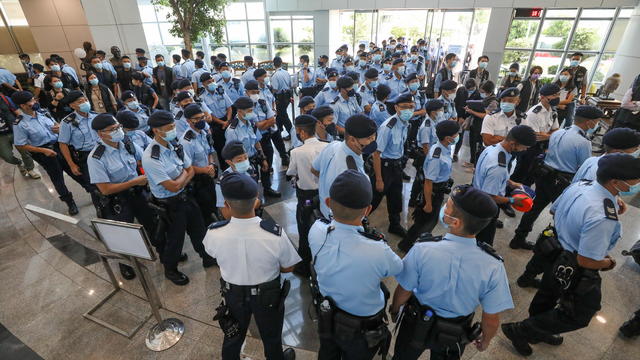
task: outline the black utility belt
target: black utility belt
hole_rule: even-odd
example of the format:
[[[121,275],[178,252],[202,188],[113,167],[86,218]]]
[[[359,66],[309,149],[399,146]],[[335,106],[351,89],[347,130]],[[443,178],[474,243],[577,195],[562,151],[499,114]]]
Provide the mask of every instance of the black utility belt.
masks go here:
[[[353,330],[359,331],[363,331],[374,330],[380,326],[384,321],[384,307],[381,311],[374,315],[368,316],[357,316],[349,313],[341,309],[336,306],[334,314],[334,326],[338,327],[342,326],[346,326]]]
[[[223,293],[236,290],[241,290],[247,292],[253,296],[257,296],[264,292],[268,290],[274,289],[280,289],[280,275],[274,279],[260,284],[254,285],[237,285],[227,282],[221,278],[220,280]]]
[[[188,199],[188,197],[186,189],[180,193],[176,195],[170,197],[164,198],[158,198],[154,196],[153,198],[158,204],[162,205],[166,205],[181,202],[186,202]]]
[[[313,198],[313,197],[318,195],[319,194],[319,190],[315,189],[316,190],[308,190],[300,189],[300,188],[296,186],[296,196],[305,198]]]
[[[111,200],[129,199],[129,198],[140,195],[141,194],[145,191],[146,191],[146,187],[142,186],[134,186],[130,188],[122,191],[115,194],[106,195],[107,198]]]
[[[433,183],[432,187],[432,191],[434,192],[443,193],[447,194],[450,193],[454,182],[453,179],[449,179],[449,180],[441,182],[435,183]]]
[[[389,167],[389,166],[393,167],[398,166],[402,166],[402,158],[398,159],[388,159],[382,158],[381,161],[382,166]]]

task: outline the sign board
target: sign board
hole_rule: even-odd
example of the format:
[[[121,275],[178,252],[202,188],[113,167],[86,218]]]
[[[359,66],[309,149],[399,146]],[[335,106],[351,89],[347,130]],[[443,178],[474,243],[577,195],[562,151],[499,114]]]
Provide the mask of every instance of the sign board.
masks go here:
[[[142,225],[102,219],[92,219],[91,222],[97,234],[109,251],[123,255],[132,256],[151,261],[155,260],[155,256],[150,246],[149,241]]]

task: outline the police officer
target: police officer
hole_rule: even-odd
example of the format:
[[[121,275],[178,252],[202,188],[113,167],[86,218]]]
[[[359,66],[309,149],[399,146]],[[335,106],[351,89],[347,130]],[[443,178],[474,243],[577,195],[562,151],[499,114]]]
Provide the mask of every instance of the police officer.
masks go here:
[[[559,129],[558,118],[555,108],[559,103],[560,87],[555,84],[545,84],[540,90],[540,102],[527,111],[523,124],[527,125],[533,128],[536,133],[537,139],[537,143],[525,152],[517,156],[517,162],[511,177],[512,180],[530,186],[535,180],[531,173],[532,167],[536,158],[545,152],[548,147],[551,133]]]
[[[640,159],[627,154],[610,154],[598,160],[597,180],[574,183],[554,202],[552,209],[557,237],[560,247],[552,266],[546,268],[540,287],[529,306],[529,317],[523,321],[501,325],[503,332],[520,354],[527,356],[532,354],[531,343],[543,342],[554,345],[560,345],[562,341],[560,334],[587,327],[591,319],[601,308],[601,278],[599,272],[613,269],[616,265],[616,261],[608,255],[621,237],[621,225],[618,217],[623,213],[617,204],[616,195],[636,194],[640,189]]]
[[[233,103],[239,97],[244,95],[244,86],[241,80],[233,77],[233,70],[228,62],[224,62],[220,64],[220,78],[217,82],[218,84],[223,86],[226,94],[230,99]]]
[[[264,348],[264,354],[267,359],[295,359],[295,353],[293,349],[282,350],[282,332],[285,308],[284,304],[289,288],[288,279],[282,287],[279,274],[291,272],[300,259],[289,239],[280,226],[272,221],[262,219],[256,216],[254,210],[258,193],[258,185],[248,175],[232,172],[222,178],[221,187],[225,200],[225,205],[229,210],[232,217],[228,220],[211,224],[204,240],[204,245],[208,254],[219,260],[221,279],[221,291],[225,302],[238,327],[238,333],[232,337],[224,337],[222,348],[222,359],[239,359],[252,314],[258,327]]]
[[[227,87],[223,84],[224,80],[222,82],[216,83],[214,79],[210,73],[203,73],[200,77],[204,90],[199,94],[202,101],[211,111],[211,121],[210,123],[211,133],[216,152],[221,153],[225,143],[225,130],[232,115],[232,107],[233,101],[228,95]],[[222,169],[226,169],[225,165]]]
[[[206,104],[200,99],[196,101],[192,95],[191,90],[185,91],[183,90],[178,93],[175,98],[177,107],[176,106],[177,111],[175,114],[175,123],[177,131],[178,137],[181,137],[185,131],[189,129],[189,124],[184,114],[184,111],[188,105],[195,103],[199,104],[201,108],[205,114],[205,119],[207,123],[204,129],[208,131],[210,130],[209,124],[212,120],[211,111]]]
[[[330,210],[325,201],[329,196],[329,191],[333,182],[339,174],[348,169],[356,169],[364,174],[365,173],[363,155],[371,155],[376,149],[376,135],[377,127],[374,121],[365,115],[361,114],[357,114],[346,120],[345,127],[344,141],[335,141],[326,146],[322,152],[317,156],[312,165],[311,172],[319,177],[319,185],[320,209],[325,218],[329,218],[330,214]]]
[[[536,180],[536,196],[534,200],[532,209],[524,214],[515,232],[515,235],[509,246],[515,249],[519,248],[532,249],[532,244],[526,242],[526,237],[531,230],[535,221],[547,205],[555,200],[570,183],[581,164],[591,156],[591,143],[585,136],[593,131],[604,114],[600,109],[592,106],[580,106],[576,112],[575,122],[570,128],[558,130],[551,135],[549,146],[545,159],[539,170],[540,175]]]
[[[274,93],[276,104],[276,122],[279,130],[281,133],[283,126],[291,136],[292,124],[287,111],[288,107],[293,101],[293,97],[291,81],[291,77],[287,71],[282,68],[282,58],[276,56],[273,60],[274,70],[271,76],[270,82]]]
[[[420,86],[420,82],[417,73],[413,72],[406,76],[407,92],[413,96],[415,104],[414,114],[409,123],[409,128],[407,137],[408,139],[408,143],[412,145],[406,149],[406,154],[405,163],[407,158],[412,158],[415,162],[416,154],[409,150],[417,144],[417,133],[426,113],[425,107],[427,100],[426,96],[418,90]],[[408,179],[405,176],[405,180],[410,180]]]
[[[514,307],[505,268],[501,257],[490,247],[476,239],[477,233],[487,225],[498,211],[498,207],[489,195],[469,185],[461,185],[453,189],[450,197],[440,212],[439,221],[448,231],[443,237],[425,237],[426,241],[417,243],[403,260],[403,270],[396,278],[398,283],[390,310],[391,316],[395,318],[401,306],[405,304],[403,317],[395,345],[394,360],[417,360],[425,349],[431,349],[430,359],[459,359],[467,343],[472,341],[479,351],[486,350],[497,331],[501,312]],[[477,305],[482,305],[482,323],[471,326]]]
[[[320,140],[331,142],[337,139],[337,129],[336,125],[334,121],[334,116],[333,109],[327,105],[322,105],[324,106],[319,106],[312,111],[311,115],[317,119],[316,132],[316,137]]]
[[[300,93],[302,97],[307,96],[313,97],[317,95],[316,84],[316,71],[309,64],[310,60],[309,56],[305,54],[299,57],[299,70],[297,76],[298,83],[300,87]]]
[[[315,103],[313,97],[309,96],[305,96],[299,99],[298,106],[300,110],[300,115],[311,115],[311,113],[315,108]],[[303,143],[297,136],[293,136],[291,140],[291,149],[301,146]],[[294,124],[295,127],[295,121]]]
[[[337,87],[338,72],[332,68],[327,68],[325,74],[326,72],[326,83],[320,92],[316,95],[314,99],[316,106],[320,106],[326,104],[330,104],[336,96],[340,94],[339,90]]]
[[[296,138],[304,144],[291,150],[291,163],[285,175],[295,178],[296,195],[297,199],[296,216],[299,239],[298,252],[303,261],[296,266],[295,273],[308,277],[309,275],[309,266],[311,259],[308,242],[308,233],[312,224],[310,219],[312,218],[314,209],[319,209],[318,196],[318,177],[311,172],[312,163],[319,154],[327,145],[329,141],[320,141],[316,136],[315,132],[318,120],[310,115],[300,115],[295,120]]]
[[[198,205],[191,195],[185,189],[195,174],[190,156],[185,153],[182,147],[177,141],[176,125],[173,117],[170,112],[160,110],[152,113],[148,123],[154,134],[154,139],[143,153],[142,164],[148,179],[152,195],[166,213],[161,221],[165,222],[163,230],[155,244],[160,256],[160,260],[164,267],[165,277],[177,285],[186,285],[189,281],[188,276],[178,270],[177,265],[181,257],[185,231],[188,235],[194,249],[202,258],[202,263],[205,268],[215,265],[216,261],[205,252],[202,243],[206,230]]]
[[[151,139],[146,133],[141,130],[138,130],[139,124],[139,117],[133,112],[129,110],[120,110],[116,115],[116,119],[123,129],[125,134],[125,142],[131,141],[138,146],[144,151],[151,141]]]
[[[364,83],[359,87],[358,92],[362,99],[363,108],[365,113],[370,114],[373,105],[377,100],[376,95],[377,91],[377,87],[379,83],[378,78],[378,70],[371,68],[364,72]]]
[[[373,154],[373,162],[374,176],[371,183],[375,190],[373,197],[372,212],[376,209],[385,195],[387,199],[387,209],[389,221],[389,232],[402,237],[406,236],[406,230],[400,225],[400,214],[402,210],[403,166],[404,150],[409,122],[414,113],[415,103],[412,95],[408,93],[400,94],[393,102],[395,114],[387,120],[378,128],[377,139],[377,149]]]
[[[319,220],[312,226],[309,236],[314,271],[312,277],[313,287],[318,291],[313,294],[319,317],[320,348],[317,359],[372,359],[378,351],[385,357],[390,341],[390,334],[385,321],[385,308],[389,296],[388,291],[381,282],[385,277],[397,275],[402,269],[402,261],[391,249],[384,240],[363,232],[362,219],[371,211],[372,190],[367,176],[356,170],[346,170],[336,177],[330,189],[330,197],[324,201],[332,209],[333,221]],[[329,306],[332,314],[323,317],[323,306]]]
[[[483,140],[484,146],[490,146],[501,142],[513,127],[520,124],[522,119],[518,117],[515,107],[520,100],[518,88],[513,87],[505,89],[501,92],[499,97],[500,101],[500,108],[485,116],[482,125],[480,132]]]
[[[425,76],[425,60],[423,56],[419,55],[419,51],[418,47],[414,45],[410,50],[410,55],[405,65],[406,67],[406,71],[408,74],[412,73],[416,73],[419,83],[423,83]]]
[[[444,103],[444,119],[456,121],[458,116],[457,113],[454,100],[455,100],[457,86],[458,86],[457,82],[450,80],[446,80],[441,83],[440,88],[440,96],[437,98]]]
[[[142,155],[142,149],[131,142],[125,142],[125,136],[121,126],[113,115],[104,113],[97,116],[92,123],[92,129],[96,131],[100,139],[90,154],[87,161],[91,183],[96,185],[101,194],[101,208],[100,217],[107,219],[132,223],[136,218],[150,236],[154,235],[156,226],[153,211],[148,205],[147,180],[147,175],[138,175],[138,168]],[[123,278],[130,280],[134,278],[136,274],[131,266],[120,263],[119,267]]]
[[[135,129],[141,130],[146,133],[149,133],[150,128],[147,124],[151,111],[146,105],[140,104],[133,91],[128,90],[123,92],[121,96],[121,100],[125,106],[125,109],[134,112],[138,118],[139,122],[138,127]]]
[[[28,151],[34,160],[44,168],[61,200],[67,204],[69,216],[78,214],[78,209],[72,194],[65,185],[63,171],[77,181],[82,183],[82,178],[73,174],[70,170],[59,149],[58,136],[60,125],[54,121],[50,115],[42,110],[34,110],[35,100],[32,93],[25,91],[17,91],[11,97],[15,105],[23,112],[17,116],[13,128],[15,147],[23,151]]]
[[[500,143],[485,148],[478,160],[472,183],[474,187],[490,195],[498,206],[505,204],[514,204],[517,206],[522,206],[522,198],[508,197],[505,195],[507,188],[514,189],[522,185],[514,182],[509,179],[509,174],[508,165],[514,152],[524,151],[529,147],[535,145],[536,139],[536,135],[531,127],[524,125],[517,125],[511,129]],[[495,234],[498,212],[495,216],[483,230],[477,233],[477,239],[492,246]]]
[[[379,84],[376,89],[376,101],[372,104],[370,109],[369,116],[375,121],[377,126],[380,126],[387,119],[392,116],[388,111],[386,103],[390,96],[391,90],[387,85],[383,84]]]
[[[440,122],[435,126],[438,142],[430,148],[429,153],[423,164],[423,168],[419,170],[423,171],[423,190],[421,200],[418,202],[413,214],[414,223],[409,230],[406,237],[397,246],[407,253],[420,234],[427,232],[430,233],[437,223],[437,217],[443,202],[445,194],[449,193],[453,182],[451,177],[452,167],[452,148],[459,140],[459,125],[454,121],[446,120]]]
[[[191,182],[193,186],[193,196],[198,204],[203,220],[206,225],[210,224],[214,222],[213,214],[216,209],[216,201],[215,184],[214,179],[216,175],[214,140],[211,135],[204,130],[206,122],[204,113],[198,104],[190,104],[185,109],[185,115],[190,127],[182,136],[179,141],[183,148],[184,152],[192,161],[192,167],[195,173]]]
[[[345,54],[343,56],[343,49],[344,48],[340,47],[335,52],[336,57],[333,59],[330,65],[330,68],[334,69],[341,74],[344,70],[344,63],[343,59],[348,56],[345,50]]]
[[[342,76],[337,81],[337,88],[339,93],[330,103],[333,109],[337,127],[340,134],[344,133],[345,123],[348,118],[352,116],[363,112],[363,108],[356,98],[356,91],[354,88],[354,80],[347,76]]]
[[[403,58],[399,58],[394,60],[393,59],[391,73],[384,78],[386,85],[390,87],[391,91],[390,97],[394,98],[407,90],[407,86],[404,79],[405,73],[405,67]]]

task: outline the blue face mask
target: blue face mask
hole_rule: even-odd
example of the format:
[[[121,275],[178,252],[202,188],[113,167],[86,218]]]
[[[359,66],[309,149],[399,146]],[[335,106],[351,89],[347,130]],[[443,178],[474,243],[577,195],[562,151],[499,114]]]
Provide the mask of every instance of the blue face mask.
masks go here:
[[[574,67],[578,66],[580,63],[580,61],[578,60],[571,60],[570,63],[571,66]]]
[[[453,142],[449,145],[451,146],[455,145],[459,142],[460,138],[460,136],[456,136],[453,140]]]
[[[103,64],[101,63],[97,63],[92,66],[97,70],[99,70],[99,71],[103,69]]]
[[[217,84],[213,82],[207,85],[207,87],[208,91],[213,92],[217,89]]]
[[[383,64],[383,70],[388,71],[390,71],[392,66],[391,64]]]
[[[406,121],[410,120],[413,115],[414,112],[413,109],[404,109],[399,111],[399,117],[402,121]]]
[[[257,117],[257,115],[253,112],[252,112],[244,115],[244,119],[248,121],[254,121]]]
[[[480,97],[484,99],[485,98],[488,96],[486,93],[484,93],[480,92]]]
[[[337,85],[336,81],[328,81],[328,83],[330,87],[330,88],[335,89]]]
[[[99,82],[100,81],[96,78],[92,79],[89,80],[90,85],[94,86],[98,84]]]
[[[453,68],[457,66],[458,62],[456,61],[452,61],[451,64],[451,68]]]
[[[488,65],[488,62],[483,62],[485,61],[479,63],[479,68],[484,69],[486,69]]]
[[[127,102],[127,107],[130,109],[135,111],[136,110],[139,108],[139,104],[138,101],[135,100],[128,103]]]
[[[110,133],[111,141],[115,142],[119,142],[123,140],[125,135],[123,130],[124,129],[120,128],[116,130],[115,130]]]
[[[419,82],[413,82],[409,84],[409,88],[412,92],[416,91],[419,87],[420,86]]]
[[[640,193],[640,183],[633,185],[629,185],[627,182],[623,181],[626,185],[630,187],[628,191],[619,191],[619,195],[624,196],[633,195],[638,193],[639,191]]]
[[[157,64],[159,66],[165,66],[165,62],[163,61],[158,61]]]
[[[563,82],[563,83],[568,81],[569,80],[569,76],[565,75],[561,75],[557,78],[562,82]]]
[[[225,70],[221,72],[221,74],[224,79],[227,79],[231,78],[231,72],[229,70]]]
[[[56,64],[57,65],[52,65],[51,68],[51,70],[55,72],[59,72],[61,69],[61,67],[60,66]]]
[[[348,65],[350,66],[345,66],[345,69],[348,71],[354,71],[355,67],[352,65]]]
[[[468,90],[468,96],[471,96],[474,92],[476,90]]]
[[[250,166],[250,164],[249,160],[244,160],[240,162],[234,164],[236,171],[240,173],[245,173],[249,170]]]
[[[57,81],[53,83],[53,87],[57,89],[59,89],[63,87],[63,85],[62,81]]]
[[[629,155],[633,155],[632,156],[637,158],[640,157],[640,148],[638,149]]]
[[[594,134],[596,129],[595,126],[594,128],[590,128],[586,130],[586,135],[590,136]]]
[[[379,84],[378,81],[373,81],[369,83],[369,86],[373,88],[376,88],[378,85]]]
[[[445,215],[446,203],[442,206],[439,213],[439,223],[446,229],[450,228],[449,227],[449,224],[445,223],[444,219]]]
[[[438,111],[436,114],[436,119],[435,117],[436,122],[440,122],[440,121],[444,120],[444,112],[442,111]]]
[[[376,61],[380,61],[382,58],[383,57],[379,54],[375,54],[373,57],[373,60]]]
[[[501,110],[506,113],[508,113],[514,111],[515,107],[515,104],[506,102],[501,102],[500,105]]]
[[[91,106],[89,102],[83,102],[83,103],[79,105],[79,111],[85,113],[86,113],[90,112],[91,108]]]
[[[514,71],[510,71],[512,72],[509,72],[509,74],[511,77],[515,77],[518,73]]]
[[[174,129],[167,131],[163,137],[162,137],[164,141],[170,142],[177,138],[177,133],[175,127]]]
[[[131,68],[131,63],[129,62],[125,62],[124,64],[123,62],[123,66],[126,70],[127,69]]]

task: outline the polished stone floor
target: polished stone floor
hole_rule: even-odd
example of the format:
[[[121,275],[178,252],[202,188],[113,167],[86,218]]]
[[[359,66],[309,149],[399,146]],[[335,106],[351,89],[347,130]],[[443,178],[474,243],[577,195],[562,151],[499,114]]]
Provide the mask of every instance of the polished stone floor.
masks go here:
[[[147,331],[155,322],[151,320],[130,340],[83,318],[83,314],[107,294],[111,288],[106,271],[90,249],[102,246],[84,234],[55,228],[24,209],[27,203],[63,213],[66,208],[56,197],[48,179],[35,181],[24,178],[13,168],[3,163],[0,168],[0,282],[3,286],[0,299],[0,359],[28,359],[41,357],[45,359],[206,359],[219,358],[222,333],[212,320],[213,310],[219,302],[219,271],[216,267],[205,270],[188,242],[184,245],[190,260],[180,268],[192,279],[188,286],[178,287],[165,280],[158,263],[146,263],[164,306],[162,316],[182,318],[186,326],[185,336],[176,346],[159,354],[145,349],[144,340]],[[533,359],[640,359],[640,339],[629,340],[619,337],[617,329],[640,305],[640,267],[631,259],[620,255],[621,250],[626,249],[640,237],[640,209],[631,206],[629,213],[621,217],[625,235],[612,252],[618,263],[617,269],[603,274],[603,307],[588,328],[567,335],[561,348],[536,344]],[[287,300],[283,337],[285,344],[295,347],[300,359],[313,359],[318,346],[314,323],[309,314],[310,299],[306,281],[288,273],[293,287]],[[503,218],[505,228],[497,232],[495,243],[498,251],[504,256],[516,308],[503,314],[503,321],[524,319],[534,290],[517,288],[515,281],[530,256],[529,252],[510,250],[507,245],[518,218]],[[150,313],[139,281],[119,280],[124,290],[114,297],[95,315],[125,328],[132,328]],[[297,243],[295,220],[295,199],[290,185],[281,174],[276,173],[274,182],[285,195],[281,200],[269,203],[266,209],[268,214],[282,225],[293,242]],[[519,359],[500,332],[488,350],[482,354],[468,346],[464,359]],[[94,215],[89,197],[71,179],[67,179],[82,211],[77,217],[85,226]],[[260,341],[249,336],[243,352],[249,359],[263,359]],[[371,218],[372,224],[385,233],[387,222],[384,201]],[[469,183],[472,175],[458,163],[453,170],[456,183]],[[534,233],[549,223],[549,214],[538,220]],[[398,237],[392,235],[387,238],[390,245],[397,250]],[[390,289],[396,288],[394,279],[385,279]],[[408,221],[406,202],[402,221]],[[636,198],[628,201],[637,207],[640,199]],[[410,183],[405,183],[405,195],[410,191]],[[465,146],[460,159],[466,159]],[[258,334],[253,327],[250,333]],[[439,226],[434,232],[441,233]]]

